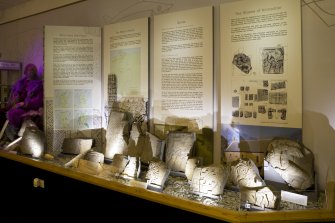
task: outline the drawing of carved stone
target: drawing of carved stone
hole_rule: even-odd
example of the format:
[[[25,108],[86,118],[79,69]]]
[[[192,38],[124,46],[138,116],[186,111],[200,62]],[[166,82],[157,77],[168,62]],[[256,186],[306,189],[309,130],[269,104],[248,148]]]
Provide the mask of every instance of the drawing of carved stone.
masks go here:
[[[62,152],[68,154],[74,154],[76,155],[84,153],[90,150],[92,146],[93,142],[93,139],[89,139],[73,138],[66,138],[63,140],[62,147]]]
[[[266,74],[282,74],[284,71],[284,47],[274,47],[272,48],[264,48],[262,51],[263,69],[263,73]]]
[[[185,172],[186,165],[187,159],[188,161],[189,156],[191,156],[193,152],[193,148],[196,137],[195,133],[191,132],[171,132],[168,134],[165,155],[165,161],[168,167],[169,168],[173,171]]]
[[[134,178],[138,178],[139,174],[140,174],[140,170],[141,164],[140,158],[136,157],[132,157],[128,156],[128,162],[123,172],[123,176],[124,175],[128,177]]]
[[[20,148],[20,152],[23,154],[29,154],[37,158],[41,157],[43,154],[45,145],[44,144],[44,134],[38,127],[34,126],[28,126],[30,127],[26,127],[21,140],[20,144],[21,144]]]
[[[199,158],[197,157],[193,157],[195,158],[189,158],[187,161],[185,169],[185,174],[188,180],[191,181],[194,173],[195,168],[200,166],[200,162],[201,162]]]
[[[219,195],[222,194],[228,178],[228,170],[222,165],[210,165],[212,166],[204,167],[196,167],[194,170],[191,184],[191,188],[192,192],[203,196],[214,197]]]
[[[127,155],[119,154],[115,154],[111,165],[112,166],[111,171],[113,175],[117,175],[118,176],[122,174],[126,167],[129,161],[129,160]]]
[[[290,186],[296,189],[306,189],[310,187],[314,184],[314,157],[311,151],[305,147],[294,141],[285,139],[281,139],[277,140],[273,140],[269,145],[267,149],[267,153],[265,159],[274,169],[288,184]]]
[[[275,195],[273,191],[269,188],[265,186],[266,187],[256,188],[243,188],[241,191],[241,199],[249,203],[251,203],[264,208],[269,208],[273,209],[277,208],[279,201],[279,196]]]
[[[252,67],[250,57],[243,53],[237,53],[239,54],[235,54],[233,59],[232,63],[243,72],[247,74],[251,71]]]
[[[163,161],[159,160],[154,160],[150,161],[149,167],[145,177],[149,182],[149,184],[153,184],[159,186],[159,187],[163,187],[167,178],[168,178],[170,171],[166,164]]]
[[[114,155],[117,154],[126,154],[127,152],[127,148],[130,134],[132,118],[130,114],[128,113],[122,112],[112,111],[110,115],[109,122],[107,127],[106,136],[106,146],[105,151],[104,153],[105,157],[113,159]]]
[[[261,187],[266,186],[265,182],[264,181],[261,177],[259,173],[258,169],[254,162],[251,159],[247,158],[241,158],[239,159],[231,162],[230,173],[233,184],[240,187]]]

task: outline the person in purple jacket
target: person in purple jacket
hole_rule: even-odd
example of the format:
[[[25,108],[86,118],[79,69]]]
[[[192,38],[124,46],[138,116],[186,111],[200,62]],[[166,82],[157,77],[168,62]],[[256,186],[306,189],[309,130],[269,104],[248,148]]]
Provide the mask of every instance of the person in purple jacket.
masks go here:
[[[6,116],[8,120],[8,131],[6,131],[7,136],[12,140],[16,138],[18,132],[24,120],[30,119],[41,129],[43,129],[43,89],[43,80],[40,79],[38,75],[37,68],[35,65],[30,63],[25,66],[24,73],[23,77],[16,82],[12,87],[8,102],[6,108]]]

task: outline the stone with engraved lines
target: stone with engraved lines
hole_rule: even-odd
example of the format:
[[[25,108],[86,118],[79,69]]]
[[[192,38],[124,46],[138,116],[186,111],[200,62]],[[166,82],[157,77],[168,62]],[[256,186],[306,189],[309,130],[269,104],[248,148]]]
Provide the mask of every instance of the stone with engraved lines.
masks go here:
[[[269,187],[265,186],[266,187],[256,188],[243,188],[241,191],[241,199],[246,202],[251,203],[264,208],[268,208],[275,209],[278,207],[279,203],[279,196],[274,193]]]
[[[117,154],[127,154],[127,148],[129,141],[131,126],[131,122],[132,118],[130,114],[125,112],[122,112],[112,111],[109,120],[106,133],[106,145],[104,153],[105,157],[108,158],[113,159],[114,155]]]
[[[132,157],[128,156],[128,162],[122,174],[123,175],[127,177],[133,178],[137,179],[140,173],[141,162],[139,157]]]
[[[265,182],[264,181],[261,177],[259,173],[258,169],[252,160],[248,158],[241,158],[237,160],[232,162],[231,161],[230,172],[232,182],[235,186],[242,187],[261,187],[266,186]]]
[[[199,165],[203,162],[201,162],[201,158],[199,157],[191,157],[193,158],[189,158],[187,161],[185,169],[185,174],[188,180],[191,181],[194,173],[195,168],[201,166]]]
[[[111,166],[112,167],[111,169],[112,175],[119,176],[122,174],[126,167],[129,161],[128,157],[127,155],[119,154],[115,154],[113,158],[113,160]]]
[[[149,184],[153,184],[159,186],[159,187],[163,187],[169,175],[170,171],[167,166],[163,161],[159,160],[153,160],[151,161],[150,162],[149,167],[145,177],[148,180]]]
[[[310,150],[296,142],[292,140],[284,139],[278,139],[271,142],[268,147],[265,159],[284,180],[290,186],[296,189],[306,189],[310,187],[314,184],[314,158],[313,154]]]
[[[194,132],[171,132],[169,133],[168,133],[165,151],[165,161],[169,169],[170,167],[171,171],[174,171],[181,172],[185,172],[186,165],[188,158],[192,156],[194,145],[195,139],[196,141],[196,136]]]
[[[216,197],[222,194],[227,181],[229,172],[228,171],[223,165],[210,165],[212,166],[204,167],[195,167],[191,183],[191,189],[193,193],[198,194],[202,196],[212,197]]]

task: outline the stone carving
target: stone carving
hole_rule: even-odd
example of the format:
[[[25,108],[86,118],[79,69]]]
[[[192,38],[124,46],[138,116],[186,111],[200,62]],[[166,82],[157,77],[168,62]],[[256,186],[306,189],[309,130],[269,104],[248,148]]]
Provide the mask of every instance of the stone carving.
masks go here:
[[[24,120],[18,133],[18,136],[21,137],[22,137],[24,132],[27,126],[28,127],[32,126],[37,127],[37,125],[30,119],[26,119],[28,120]]]
[[[112,175],[119,176],[122,174],[128,163],[129,162],[128,157],[127,155],[119,154],[115,154],[113,158],[112,165],[111,163],[112,168],[111,169]]]
[[[196,137],[195,133],[191,132],[170,132],[167,138],[167,142],[165,152],[165,161],[168,167],[169,168],[173,171],[185,172],[186,165],[187,159],[188,161],[189,156],[192,156],[193,148]]]
[[[66,138],[63,140],[62,147],[62,152],[68,154],[74,154],[76,155],[85,153],[91,149],[93,143],[93,139],[72,138]]]
[[[149,164],[148,163],[153,159],[158,159],[162,160],[163,158],[164,151],[165,141],[160,139],[156,136],[148,132],[144,133],[146,134],[136,134],[133,133],[138,131],[131,131],[131,138],[133,139],[135,135],[137,135],[137,140],[132,140],[130,141],[128,149],[128,154],[132,156],[136,156],[141,158],[141,162]]]
[[[160,139],[156,136],[148,132],[147,135],[149,138],[150,142],[147,148],[146,146],[141,156],[142,160],[145,162],[147,162],[153,159],[154,158],[162,160],[163,158],[164,151],[165,141]]]
[[[222,194],[228,178],[228,170],[222,165],[210,165],[212,166],[204,167],[196,167],[194,170],[191,185],[191,189],[193,193],[198,194],[204,196],[213,197],[218,196]]]
[[[89,151],[85,154],[84,159],[92,162],[103,164],[104,162],[104,155],[102,153],[94,151],[90,150],[92,151]]]
[[[87,160],[83,159],[79,159],[78,165],[77,169],[81,172],[83,172],[89,174],[95,175],[99,174],[102,170],[102,164],[98,162],[94,162]]]
[[[27,154],[32,155],[32,157],[40,158],[43,154],[45,145],[44,144],[44,135],[43,133],[38,127],[34,126],[28,126],[30,127],[26,127],[21,140],[20,144],[20,152],[23,154]]]
[[[106,146],[104,154],[106,158],[114,159],[113,158],[116,153],[117,154],[127,154],[127,148],[129,141],[131,126],[132,121],[132,117],[129,113],[123,112],[112,111],[110,115],[110,116],[107,128],[106,137]]]
[[[294,141],[286,139],[279,139],[277,140],[273,140],[269,145],[267,149],[267,153],[265,159],[284,180],[290,186],[296,189],[306,189],[310,187],[314,184],[314,165],[313,167],[314,158],[312,152],[305,147]]]
[[[276,195],[267,187],[263,187],[259,188],[243,188],[241,191],[241,199],[248,203],[251,203],[264,208],[270,208],[274,209],[278,207],[279,200],[277,195]]]
[[[140,169],[141,165],[140,158],[136,157],[132,157],[128,156],[128,162],[122,174],[123,175],[127,177],[133,178],[137,179],[140,173]]]
[[[159,160],[153,160],[151,161],[150,162],[149,167],[145,177],[148,181],[148,183],[156,186],[162,189],[169,175],[170,171],[167,166],[163,161]]]
[[[261,187],[266,186],[265,182],[264,181],[259,174],[258,168],[256,166],[252,160],[247,158],[242,158],[235,161],[231,162],[231,166],[230,171],[231,179],[233,184],[240,187]]]
[[[201,163],[201,159],[198,157],[192,157],[194,158],[189,158],[187,161],[185,169],[185,174],[188,180],[191,181],[194,173],[194,169],[197,167],[201,166],[200,163]]]

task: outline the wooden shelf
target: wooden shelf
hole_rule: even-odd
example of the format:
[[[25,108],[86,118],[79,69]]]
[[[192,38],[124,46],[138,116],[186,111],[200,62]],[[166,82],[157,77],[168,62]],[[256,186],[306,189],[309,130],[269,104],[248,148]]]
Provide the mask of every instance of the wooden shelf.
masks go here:
[[[270,211],[256,211],[250,212],[236,211],[210,206],[179,198],[158,192],[147,190],[147,189],[134,186],[129,186],[122,183],[116,182],[79,172],[69,168],[65,168],[54,164],[31,158],[18,155],[4,151],[0,151],[0,157],[1,157],[28,165],[57,174],[108,189],[151,201],[172,207],[184,210],[224,221],[233,222],[269,222],[282,221],[290,222],[303,221],[316,222],[335,221],[335,182],[328,182],[326,189],[326,201],[325,208],[321,209],[303,210],[281,211],[274,210]]]

